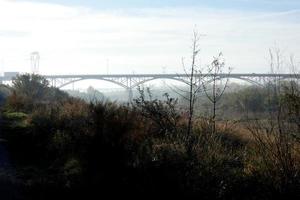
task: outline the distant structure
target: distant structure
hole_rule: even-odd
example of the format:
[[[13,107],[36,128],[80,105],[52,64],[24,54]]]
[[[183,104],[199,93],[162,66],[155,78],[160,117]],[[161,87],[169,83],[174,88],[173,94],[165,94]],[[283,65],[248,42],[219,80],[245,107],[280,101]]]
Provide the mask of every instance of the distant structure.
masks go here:
[[[39,52],[32,52],[30,55],[31,66],[31,70],[33,74],[38,74],[39,72],[39,68],[40,56]]]
[[[85,80],[101,80],[113,83],[122,87],[128,91],[130,102],[132,99],[132,90],[140,85],[150,81],[161,79],[168,79],[188,84],[189,78],[189,74],[178,74],[174,73],[170,74],[136,74],[87,74],[65,75],[45,75],[44,77],[49,80],[49,81],[53,87],[61,88],[65,86],[73,84],[73,83]],[[274,79],[285,80],[300,80],[300,74],[284,74],[264,73],[260,74],[252,73],[236,73],[226,74],[222,73],[218,74],[216,78],[214,74],[207,73],[209,74],[196,74],[195,79],[200,79],[204,77],[206,78],[206,83],[208,84],[212,82],[214,77],[219,80],[224,79],[235,79],[242,80],[247,82],[261,87],[270,80]],[[4,72],[4,76],[0,77],[0,82],[8,82],[12,80],[19,72]],[[38,65],[34,65],[37,70]],[[36,57],[39,58],[39,56]]]

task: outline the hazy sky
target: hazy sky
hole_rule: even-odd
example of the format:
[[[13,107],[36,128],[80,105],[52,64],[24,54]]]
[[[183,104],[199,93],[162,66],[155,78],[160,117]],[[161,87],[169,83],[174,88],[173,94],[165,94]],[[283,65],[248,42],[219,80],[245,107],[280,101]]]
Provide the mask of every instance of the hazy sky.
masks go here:
[[[30,72],[30,53],[37,50],[41,55],[40,72],[44,74],[107,73],[155,73],[161,73],[164,66],[167,73],[176,73],[182,71],[181,58],[185,57],[188,63],[191,53],[191,44],[192,32],[195,26],[200,33],[205,35],[201,40],[201,65],[209,63],[214,55],[223,52],[228,66],[234,67],[234,72],[268,72],[268,48],[276,46],[281,48],[286,55],[293,54],[300,57],[300,0],[196,0],[148,0],[50,0],[38,0],[34,1],[18,0],[0,0],[0,71],[17,71]]]

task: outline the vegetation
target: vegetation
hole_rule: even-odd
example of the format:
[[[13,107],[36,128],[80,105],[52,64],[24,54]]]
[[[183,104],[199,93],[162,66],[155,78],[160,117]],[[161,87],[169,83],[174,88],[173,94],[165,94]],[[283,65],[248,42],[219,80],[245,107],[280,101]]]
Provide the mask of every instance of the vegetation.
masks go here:
[[[280,84],[280,93],[274,93],[278,88],[278,82],[274,85],[266,84],[264,88],[250,87],[234,93],[224,93],[223,99],[213,106],[228,113],[227,118],[235,118],[235,120],[222,119],[221,115],[214,119],[213,126],[209,117],[194,117],[192,131],[187,133],[190,116],[178,106],[178,100],[165,94],[165,100],[153,99],[150,89],[139,89],[140,96],[130,105],[121,105],[117,103],[98,101],[87,102],[81,99],[71,97],[58,89],[50,87],[48,83],[42,76],[25,74],[16,78],[10,88],[5,87],[5,95],[0,94],[5,101],[1,105],[1,138],[7,142],[1,143],[7,149],[9,157],[7,166],[2,166],[0,161],[0,187],[1,199],[52,199],[56,198],[81,199],[102,198],[106,196],[116,197],[120,194],[130,197],[195,197],[203,199],[267,199],[300,197],[300,153],[300,123],[300,94],[299,85],[295,82],[285,82]],[[196,106],[195,111],[202,112],[200,108]]]

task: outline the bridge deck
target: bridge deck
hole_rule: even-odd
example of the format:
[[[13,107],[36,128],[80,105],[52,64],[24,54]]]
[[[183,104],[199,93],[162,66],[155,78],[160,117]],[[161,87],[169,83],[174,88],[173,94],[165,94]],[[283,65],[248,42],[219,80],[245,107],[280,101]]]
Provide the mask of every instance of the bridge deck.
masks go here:
[[[122,78],[120,77],[129,78],[134,78],[147,77],[160,78],[181,77],[189,77],[189,74],[78,74],[76,75],[43,75],[44,77],[53,79],[58,78],[100,78],[98,77],[107,78]],[[300,74],[288,74],[282,73],[278,74],[262,73],[233,73],[229,74],[221,73],[223,74],[219,74],[216,76],[223,77],[233,77],[231,78],[240,77],[280,77],[287,78],[291,77],[300,76]],[[200,76],[210,77],[214,76],[214,74],[195,74],[196,77],[202,77]]]

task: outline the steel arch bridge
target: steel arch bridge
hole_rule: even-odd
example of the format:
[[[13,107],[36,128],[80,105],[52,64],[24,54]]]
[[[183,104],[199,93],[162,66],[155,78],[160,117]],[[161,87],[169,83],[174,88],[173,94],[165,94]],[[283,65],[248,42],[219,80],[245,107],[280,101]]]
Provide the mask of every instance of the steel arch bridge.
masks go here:
[[[120,86],[125,89],[129,91],[129,97],[131,97],[133,88],[134,88],[142,84],[153,80],[164,79],[168,79],[173,80],[184,83],[184,84],[188,84],[189,80],[189,74],[177,74],[172,74],[93,74],[87,75],[83,74],[71,75],[42,75],[48,80],[49,80],[52,86],[60,88],[71,84],[77,82],[85,80],[101,80],[113,83]],[[277,74],[265,73],[261,74],[251,73],[233,73],[227,74],[198,74],[194,75],[195,79],[199,80],[205,78],[208,83],[215,78],[220,80],[223,79],[236,79],[248,82],[255,85],[262,86],[268,81],[276,78],[280,80],[295,79],[300,80],[300,74]],[[0,82],[11,81],[13,77],[19,74],[18,72],[5,72],[4,76],[0,77]]]
[[[106,75],[96,74],[94,75],[45,75],[44,77],[49,80],[52,86],[60,88],[71,84],[77,82],[85,80],[101,80],[113,83],[122,87],[125,89],[131,89],[150,81],[160,79],[169,79],[178,81],[183,83],[188,84],[189,78],[190,76],[187,74],[114,74]],[[267,80],[278,78],[281,80],[288,79],[300,79],[300,75],[296,74],[267,74],[245,73],[236,73],[232,74],[217,74],[216,77],[218,79],[236,79],[245,81],[252,84],[258,85],[262,85]],[[214,74],[198,74],[194,75],[196,79],[200,79],[204,77],[209,81],[209,79],[213,79]]]
[[[60,88],[64,87],[73,83],[85,80],[101,80],[113,83],[122,87],[129,91],[129,98],[133,97],[132,96],[132,90],[136,87],[145,83],[153,80],[164,79],[168,79],[173,80],[184,83],[184,84],[188,84],[190,75],[186,74],[109,74],[105,75],[99,74],[93,74],[89,75],[45,75],[44,77],[49,80],[52,86]],[[250,73],[237,73],[225,74],[226,73],[214,75],[215,74],[196,74],[194,79],[202,79],[204,76],[208,82],[214,78],[221,80],[222,79],[236,79],[248,82],[255,85],[262,86],[266,81],[271,80],[276,78],[280,80],[291,79],[300,79],[300,75],[296,74],[270,74],[266,73],[262,74]]]

